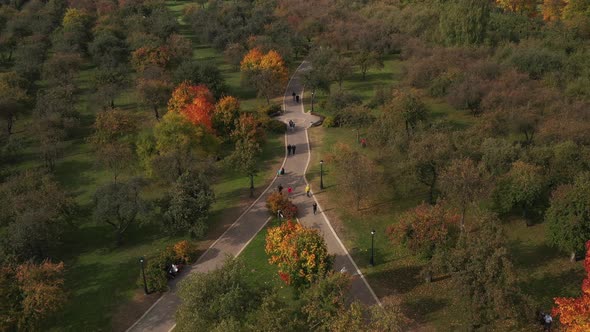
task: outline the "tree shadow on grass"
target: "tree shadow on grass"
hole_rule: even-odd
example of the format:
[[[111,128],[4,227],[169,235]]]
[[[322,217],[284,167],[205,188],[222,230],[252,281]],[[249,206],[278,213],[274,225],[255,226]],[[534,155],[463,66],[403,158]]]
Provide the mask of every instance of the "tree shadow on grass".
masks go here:
[[[553,260],[562,258],[565,256],[554,248],[544,243],[536,246],[523,246],[521,241],[510,241],[509,246],[510,250],[513,255],[515,261],[515,265],[521,268],[529,269],[530,268],[538,268],[550,264]]]
[[[572,269],[570,269],[554,273],[547,272],[542,274],[541,276],[521,281],[520,286],[527,294],[529,294],[538,305],[544,308],[551,306],[553,303],[552,299],[555,297],[563,297],[578,296],[580,293],[580,288],[586,272],[580,268],[576,269],[576,265],[572,265]]]
[[[443,299],[428,297],[421,297],[419,298],[411,298],[405,301],[403,305],[405,312],[412,312],[411,318],[417,323],[424,323],[428,322],[427,316],[430,314],[441,310],[448,306],[449,302]]]
[[[410,266],[404,266],[395,268],[390,270],[368,273],[368,276],[372,279],[376,279],[380,280],[380,284],[382,284],[380,296],[398,295],[407,293],[411,291],[423,282],[419,276],[422,268],[420,266],[412,265]],[[376,262],[378,265],[378,261],[376,258]]]

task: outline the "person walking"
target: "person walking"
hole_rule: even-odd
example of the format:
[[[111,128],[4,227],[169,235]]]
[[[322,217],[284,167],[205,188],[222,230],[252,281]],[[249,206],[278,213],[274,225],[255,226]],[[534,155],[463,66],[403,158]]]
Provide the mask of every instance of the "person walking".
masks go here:
[[[309,197],[310,197],[310,186],[308,183],[305,188],[306,196]]]
[[[297,100],[296,99],[296,93],[293,91],[292,93],[293,101]]]
[[[289,195],[292,193],[292,188],[290,187],[289,186],[287,190]]]
[[[292,145],[291,149],[292,151],[293,156],[295,153],[296,145]]]
[[[312,206],[313,210],[313,214],[316,215],[317,211],[317,204],[315,201]]]
[[[551,315],[547,313],[546,315],[545,313],[544,322],[545,320],[544,329],[546,331],[551,331],[552,319]]]
[[[281,194],[282,194],[283,187],[280,183],[277,188],[278,189],[278,193]]]
[[[299,95],[296,95],[296,102],[299,103],[300,99]]]
[[[292,147],[289,143],[288,147],[287,145],[288,155],[292,154],[291,153]]]

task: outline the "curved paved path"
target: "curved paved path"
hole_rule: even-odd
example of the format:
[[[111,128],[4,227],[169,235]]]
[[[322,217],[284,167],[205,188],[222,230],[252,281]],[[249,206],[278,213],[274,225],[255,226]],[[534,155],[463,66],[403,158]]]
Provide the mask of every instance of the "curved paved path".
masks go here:
[[[335,270],[340,271],[343,267],[354,276],[352,287],[352,295],[367,304],[374,304],[379,303],[377,298],[332,228],[320,207],[317,215],[313,215],[312,204],[315,198],[306,197],[305,192],[306,181],[304,176],[310,158],[307,129],[312,122],[319,120],[318,117],[304,113],[302,103],[297,103],[292,100],[292,91],[303,96],[303,87],[297,76],[301,72],[309,69],[309,64],[305,62],[300,65],[288,85],[284,98],[284,114],[278,118],[285,122],[292,120],[296,123],[296,129],[286,134],[286,144],[296,144],[296,154],[285,158],[283,164],[286,170],[286,174],[275,178],[262,194],[258,198],[209,248],[190,268],[171,282],[169,292],[163,294],[161,298],[133,325],[126,331],[150,331],[167,332],[172,330],[175,325],[174,316],[180,300],[176,294],[177,283],[190,273],[211,271],[221,265],[227,255],[238,256],[242,251],[270,219],[265,204],[267,195],[281,183],[286,191],[288,187],[293,187],[292,199],[299,209],[299,219],[303,224],[320,230],[326,240],[329,252],[336,255]]]

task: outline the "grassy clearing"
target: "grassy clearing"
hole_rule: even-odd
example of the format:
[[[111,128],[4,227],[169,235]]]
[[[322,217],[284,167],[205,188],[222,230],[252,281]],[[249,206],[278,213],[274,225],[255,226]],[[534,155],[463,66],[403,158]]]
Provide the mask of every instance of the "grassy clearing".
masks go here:
[[[350,204],[339,189],[335,174],[329,163],[324,163],[324,182],[326,189],[316,194],[323,207],[332,220],[336,220],[336,229],[346,246],[380,298],[393,295],[401,297],[406,311],[420,325],[429,330],[464,330],[468,329],[467,304],[452,286],[450,278],[440,278],[429,284],[424,282],[419,276],[423,263],[402,247],[391,244],[386,235],[387,227],[396,222],[400,214],[427,199],[427,190],[419,188],[401,197],[386,193],[366,206],[359,212],[341,209]],[[521,287],[529,295],[539,309],[548,310],[552,305],[552,298],[556,296],[573,296],[578,294],[584,272],[582,263],[569,263],[567,255],[558,252],[547,244],[545,225],[541,223],[527,228],[523,220],[516,218],[505,221],[504,226],[508,241],[508,246],[519,274]],[[356,146],[356,133],[348,128],[318,128],[310,129],[312,156],[307,176],[315,190],[319,192],[319,159],[325,159],[337,142]],[[354,89],[357,85],[365,103],[370,101],[374,94],[369,86],[383,84],[395,85],[402,63],[394,59],[387,68],[393,71],[375,75],[371,71],[367,76],[367,82],[359,82],[360,74],[344,84],[347,89]],[[467,127],[473,123],[473,117],[466,112],[455,110],[442,100],[426,98],[426,102],[430,108],[432,120],[443,119],[450,122],[458,129]],[[369,265],[372,228],[376,230],[375,241],[375,267]],[[371,156],[375,151],[363,150]],[[310,108],[308,96],[306,108]]]

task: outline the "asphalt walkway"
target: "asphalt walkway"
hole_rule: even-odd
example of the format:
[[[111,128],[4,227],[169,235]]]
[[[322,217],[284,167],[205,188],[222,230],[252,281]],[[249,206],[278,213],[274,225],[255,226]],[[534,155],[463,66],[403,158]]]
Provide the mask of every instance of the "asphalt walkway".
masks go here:
[[[284,98],[284,113],[278,118],[286,123],[290,120],[294,121],[296,125],[294,130],[289,130],[286,135],[287,144],[296,145],[295,155],[285,157],[284,166],[287,174],[275,178],[268,187],[258,198],[209,248],[190,269],[185,271],[170,284],[170,289],[133,325],[126,331],[148,331],[167,332],[172,330],[175,325],[175,313],[180,301],[176,293],[177,283],[190,273],[199,272],[207,272],[215,269],[223,263],[227,255],[238,256],[241,252],[270,219],[265,204],[267,195],[281,184],[285,193],[290,186],[293,190],[291,200],[298,206],[300,222],[309,227],[318,229],[325,238],[329,252],[335,255],[335,271],[341,271],[344,267],[347,272],[353,276],[352,295],[363,303],[372,305],[380,303],[377,298],[336,234],[319,206],[318,214],[314,215],[312,211],[313,197],[307,197],[305,193],[306,181],[304,177],[310,158],[307,130],[313,122],[318,121],[318,117],[307,114],[303,111],[303,100],[298,103],[291,98],[293,92],[303,97],[303,86],[298,78],[300,73],[310,68],[310,64],[303,62],[289,82]]]

